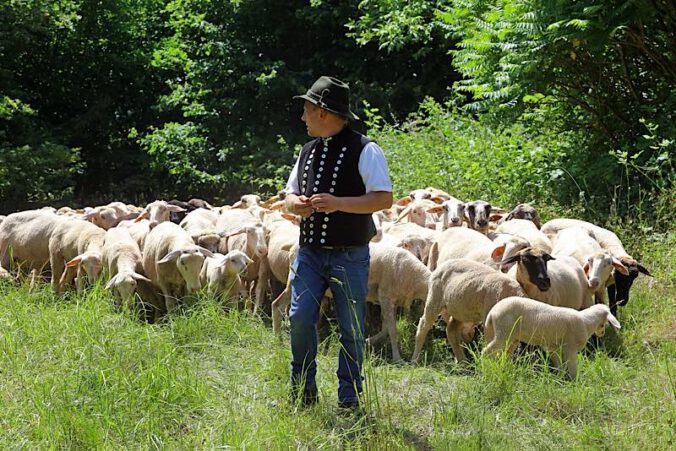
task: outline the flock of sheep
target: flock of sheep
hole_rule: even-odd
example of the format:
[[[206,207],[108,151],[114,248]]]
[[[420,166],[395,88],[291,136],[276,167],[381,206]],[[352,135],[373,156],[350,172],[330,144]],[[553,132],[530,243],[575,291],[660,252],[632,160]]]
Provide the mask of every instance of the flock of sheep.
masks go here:
[[[423,314],[418,323],[412,360],[417,362],[428,334],[439,314],[446,321],[446,337],[458,362],[466,359],[462,345],[472,340],[476,327],[483,325],[487,343],[483,353],[490,354],[512,349],[521,341],[552,351],[552,361],[575,378],[578,354],[593,333],[602,335],[607,322],[619,329],[617,307],[628,302],[630,287],[639,272],[650,275],[646,268],[629,255],[614,232],[576,219],[555,219],[542,225],[536,209],[524,203],[509,211],[492,207],[487,201],[462,202],[437,188],[416,189],[388,209],[372,214],[378,232],[372,241],[367,301],[381,306],[382,329],[366,341],[373,344],[389,336],[394,361],[400,359],[395,320],[397,307],[408,309],[416,299],[425,302]],[[106,286],[126,309],[140,306],[156,321],[172,311],[185,297],[201,289],[225,299],[253,299],[254,314],[270,298],[274,332],[279,333],[290,300],[289,273],[298,248],[300,218],[285,212],[282,194],[263,202],[259,196],[247,194],[232,206],[213,207],[203,200],[179,201],[155,201],[142,208],[117,202],[84,210],[44,208],[0,216],[0,277],[13,280],[30,275],[31,285],[48,276],[54,290],[59,295],[74,281],[79,292],[102,276]]]

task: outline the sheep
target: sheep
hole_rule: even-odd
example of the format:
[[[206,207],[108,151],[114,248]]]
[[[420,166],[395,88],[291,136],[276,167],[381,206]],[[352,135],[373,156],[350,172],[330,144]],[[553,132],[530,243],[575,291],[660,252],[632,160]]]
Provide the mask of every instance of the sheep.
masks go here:
[[[505,233],[518,236],[523,238],[529,242],[531,246],[538,247],[549,253],[554,249],[551,240],[542,231],[538,230],[536,226],[532,221],[524,219],[511,219],[513,220],[506,221],[498,225],[494,233]]]
[[[626,305],[629,299],[629,292],[632,285],[639,273],[652,277],[649,271],[639,262],[627,253],[616,234],[606,229],[584,221],[572,219],[560,218],[549,221],[543,225],[542,232],[548,235],[550,238],[555,237],[560,230],[571,227],[581,227],[587,230],[594,239],[600,244],[602,248],[608,251],[622,263],[629,271],[628,276],[616,270],[614,276],[614,284],[608,286],[608,294],[611,311],[613,315],[617,315],[617,307]]]
[[[410,199],[414,201],[419,200],[431,200],[437,203],[441,203],[452,198],[449,194],[439,189],[432,187],[428,187],[424,189],[417,189],[410,192],[409,195]]]
[[[108,290],[112,290],[130,311],[133,307],[133,301],[138,281],[152,282],[143,275],[142,254],[138,244],[130,234],[128,229],[116,227],[108,230],[105,235],[102,250],[102,263],[110,278],[105,287]]]
[[[441,215],[441,220],[437,225],[437,230],[443,231],[451,227],[458,227],[462,226],[464,218],[464,212],[467,204],[455,198],[446,199],[442,204],[427,209],[427,213],[435,213]]]
[[[430,272],[418,259],[405,250],[380,244],[370,244],[370,263],[366,301],[379,304],[381,308],[382,320],[382,330],[374,336],[367,339],[367,343],[373,344],[382,339],[385,335],[389,335],[392,351],[392,357],[395,362],[401,360],[398,344],[395,317],[395,307],[402,307],[408,310],[414,300],[425,300],[427,297]]]
[[[134,219],[139,216],[139,212],[135,211],[125,204],[121,202],[112,202],[104,206],[100,206],[93,208],[86,208],[82,219],[89,221],[105,230],[107,230],[118,225],[120,221]]]
[[[447,260],[457,258],[465,258],[485,264],[495,269],[499,269],[503,259],[510,257],[530,245],[527,241],[519,237],[504,234],[496,235],[496,239],[492,241],[480,232],[467,228],[450,228],[441,233],[430,249],[428,264],[429,270],[434,270],[438,265]]]
[[[204,262],[200,275],[202,286],[206,286],[209,293],[214,296],[222,296],[227,299],[234,293],[245,295],[244,289],[240,275],[246,268],[253,261],[242,252],[237,250],[234,250],[224,255],[222,254],[214,253],[212,257],[207,257]]]
[[[425,305],[424,312],[419,321],[415,339],[415,348],[412,358],[413,363],[417,362],[427,335],[438,315],[442,314],[447,323],[446,333],[448,342],[451,346],[457,362],[463,361],[466,357],[461,345],[463,341],[467,342],[471,340],[471,333],[476,325],[481,324],[492,307],[505,297],[525,294],[517,281],[507,275],[497,272],[483,264],[468,259],[452,259],[444,262],[431,274],[428,294]]]
[[[527,203],[523,203],[518,205],[513,209],[504,217],[500,220],[503,222],[515,219],[519,219],[528,220],[534,223],[538,230],[541,229],[541,223],[539,215],[536,209]]]
[[[123,220],[118,224],[117,228],[126,228],[129,232],[132,237],[138,245],[140,250],[143,251],[146,237],[150,231],[150,221],[147,219],[143,219],[139,220]]]
[[[57,225],[66,218],[57,215],[50,210],[32,210],[14,213],[7,216],[0,226],[0,263],[4,277],[8,278],[13,264],[17,263],[19,273],[31,271],[31,287],[35,284],[37,278],[45,269],[49,269],[49,240]]]
[[[530,247],[521,251],[516,255],[507,259],[503,259],[503,264],[518,263],[509,270],[509,275],[519,282],[527,296],[550,305],[573,308],[577,310],[589,307],[593,304],[592,296],[588,289],[588,284],[586,276],[582,268],[574,258],[567,256],[559,256],[555,258],[545,251],[536,247]]]
[[[219,248],[219,252],[224,254],[232,250],[239,250],[247,254],[253,261],[248,267],[243,279],[250,288],[255,288],[255,301],[253,309],[254,314],[262,304],[267,287],[267,279],[265,274],[258,274],[266,268],[260,265],[260,261],[267,253],[266,231],[263,223],[249,213],[248,210],[233,209],[221,213],[218,218],[216,228],[224,238]]]
[[[169,221],[171,213],[182,212],[186,210],[180,206],[172,205],[165,201],[156,200],[156,201],[149,203],[136,219],[137,222],[147,218],[150,222],[149,225],[151,230],[152,229],[162,222]]]
[[[221,236],[214,232],[219,215],[216,211],[199,208],[192,211],[186,215],[179,225],[189,233],[195,242],[197,244],[213,252],[217,252],[220,246]]]
[[[143,268],[146,275],[162,291],[163,297],[155,306],[155,319],[158,320],[163,313],[170,313],[175,307],[178,298],[184,295],[192,294],[201,288],[200,274],[205,257],[213,257],[213,253],[194,244],[193,240],[187,232],[174,223],[165,221],[153,228],[146,238],[143,254]]]
[[[593,294],[597,302],[608,304],[606,293],[606,287],[613,282],[613,270],[629,275],[629,271],[621,262],[607,251],[602,250],[601,246],[590,236],[588,231],[580,227],[571,227],[560,231],[552,254],[556,256],[565,255],[575,258],[582,267],[588,279],[588,287]]]
[[[209,203],[201,199],[192,198],[187,203],[176,199],[173,199],[167,202],[168,204],[183,208],[183,211],[171,211],[169,220],[174,223],[179,224],[185,217],[188,213],[198,209],[212,210],[213,208]]]
[[[235,202],[232,206],[232,208],[236,208],[247,209],[253,206],[258,206],[261,204],[261,200],[260,196],[252,194],[246,194],[241,196],[239,201]]]
[[[491,213],[491,205],[487,202],[481,200],[477,200],[465,204],[465,215],[469,228],[479,231],[481,233],[488,234],[489,222],[492,218]]]
[[[80,293],[84,290],[85,276],[92,285],[99,277],[102,267],[102,252],[106,231],[91,223],[72,218],[58,222],[49,240],[49,247],[50,263],[52,271],[52,287],[57,294],[62,293],[65,286],[71,282],[73,278],[77,276],[76,282],[77,292]]]
[[[431,246],[437,238],[439,233],[426,227],[422,227],[414,223],[387,223],[383,226],[383,230],[388,236],[398,239],[397,243],[392,244],[398,247],[401,247],[409,251],[425,264],[427,263]]]
[[[0,215],[0,224],[3,222],[6,217],[5,215]]]
[[[394,222],[397,223],[402,222],[406,217],[409,222],[415,223],[423,227],[428,227],[436,230],[436,218],[431,214],[426,211],[436,205],[436,203],[430,200],[423,199],[406,202],[406,207],[399,214],[397,218]]]
[[[542,346],[551,353],[552,362],[559,368],[565,369],[570,379],[575,379],[577,374],[577,355],[585,346],[590,337],[594,334],[600,337],[604,335],[606,323],[619,330],[621,325],[605,304],[597,304],[580,311],[571,308],[551,306],[528,298],[514,296],[502,300],[493,307],[486,320],[485,333],[488,344],[481,354],[489,356],[505,350],[513,350],[519,342]],[[559,351],[564,366],[560,365]]]

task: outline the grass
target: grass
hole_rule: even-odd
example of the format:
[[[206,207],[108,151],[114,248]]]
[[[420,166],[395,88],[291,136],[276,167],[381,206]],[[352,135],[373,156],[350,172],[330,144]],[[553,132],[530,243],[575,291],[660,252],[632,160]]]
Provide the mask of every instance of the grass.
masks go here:
[[[581,354],[578,380],[567,381],[547,367],[546,358],[537,353],[513,359],[484,360],[478,355],[472,364],[458,368],[441,338],[428,336],[424,366],[394,365],[387,362],[388,345],[369,355],[366,361],[366,417],[341,414],[336,407],[338,341],[331,334],[320,347],[318,380],[321,399],[319,406],[303,410],[287,403],[290,352],[287,338],[274,338],[268,321],[237,311],[224,312],[214,300],[204,299],[161,325],[147,325],[116,311],[106,292],[98,285],[82,296],[53,297],[47,285],[31,293],[27,286],[0,286],[0,448],[260,448],[480,449],[562,449],[673,449],[676,444],[676,320],[674,235],[640,243],[643,260],[657,276],[653,279],[639,277],[628,306],[620,312],[621,334],[608,336],[602,349]],[[411,356],[414,326],[402,317],[399,321],[403,356]]]

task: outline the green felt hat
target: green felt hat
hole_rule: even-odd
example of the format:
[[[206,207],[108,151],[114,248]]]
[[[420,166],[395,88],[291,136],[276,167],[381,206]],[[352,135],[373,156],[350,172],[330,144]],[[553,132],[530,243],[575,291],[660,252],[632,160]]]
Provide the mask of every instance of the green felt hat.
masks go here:
[[[321,76],[311,87],[306,94],[294,96],[293,99],[304,99],[326,110],[353,120],[359,120],[359,117],[350,110],[349,105],[349,86],[345,83],[337,78],[326,76]]]

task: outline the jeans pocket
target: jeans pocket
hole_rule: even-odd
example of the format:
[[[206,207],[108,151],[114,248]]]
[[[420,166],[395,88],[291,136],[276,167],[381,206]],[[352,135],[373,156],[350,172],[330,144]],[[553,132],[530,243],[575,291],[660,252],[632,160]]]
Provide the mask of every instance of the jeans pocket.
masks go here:
[[[370,260],[369,246],[365,245],[351,249],[345,251],[345,260],[353,264],[368,265]]]

